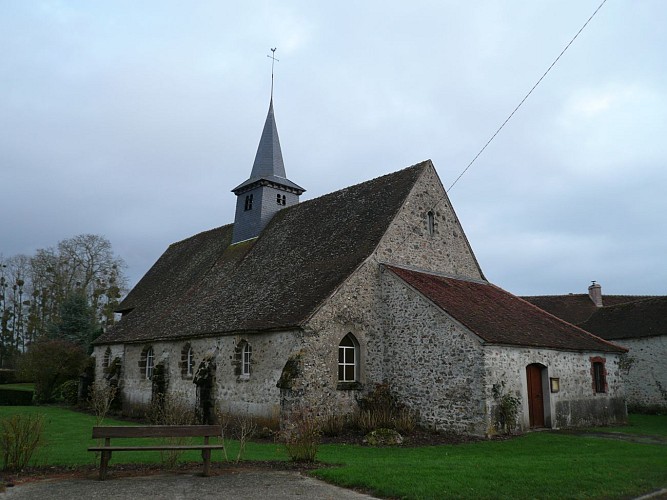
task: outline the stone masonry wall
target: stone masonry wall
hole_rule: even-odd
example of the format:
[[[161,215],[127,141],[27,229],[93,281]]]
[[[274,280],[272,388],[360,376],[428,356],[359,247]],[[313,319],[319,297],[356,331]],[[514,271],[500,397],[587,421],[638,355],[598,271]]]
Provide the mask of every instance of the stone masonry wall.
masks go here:
[[[422,270],[439,272],[451,275],[483,280],[481,271],[460,223],[434,168],[427,168],[417,181],[403,206],[383,237],[375,253],[375,258],[384,263],[412,266]],[[430,235],[428,225],[428,213],[431,209],[434,214],[434,232]]]
[[[546,367],[546,373],[543,372],[543,390],[545,410],[545,426],[553,428],[562,428],[610,424],[624,422],[627,416],[625,409],[623,383],[619,362],[620,356],[616,354],[568,352],[547,349],[492,346],[487,346],[485,358],[487,412],[492,415],[494,403],[492,389],[494,384],[501,384],[504,392],[520,397],[522,404],[518,425],[522,430],[529,429],[529,418],[526,367],[531,364],[536,363]],[[591,368],[591,358],[604,358],[606,371],[607,393],[595,393]],[[560,391],[556,393],[550,393],[549,386],[549,378],[559,378]]]
[[[630,350],[623,358],[622,365],[625,376],[627,401],[629,406],[640,407],[661,407],[667,409],[667,336],[657,336],[644,338],[622,339],[614,341]]]
[[[141,353],[148,345],[154,348],[155,365],[164,364],[167,371],[167,392],[180,396],[194,404],[196,400],[196,387],[191,376],[184,375],[182,367],[183,346],[188,343],[193,350],[195,372],[204,358],[214,359],[216,366],[214,391],[217,408],[224,413],[239,414],[278,419],[281,392],[276,386],[286,360],[299,334],[295,331],[283,332],[205,338],[142,344],[128,344],[124,346],[111,346],[112,350],[122,355],[123,377],[122,389],[123,409],[126,414],[142,414],[150,404],[152,393],[152,382],[146,378],[140,364]],[[250,376],[244,377],[240,375],[238,358],[235,354],[239,343],[246,341],[252,348]],[[107,346],[97,346],[96,350],[96,378],[100,378],[102,371],[101,361]]]
[[[301,405],[322,415],[350,412],[357,408],[356,400],[379,383],[391,382],[384,370],[394,362],[387,354],[386,339],[386,309],[383,304],[379,263],[384,261],[457,275],[464,275],[479,278],[481,274],[470,248],[435,171],[431,168],[426,170],[419,179],[376,250],[336,291],[311,318],[305,328],[304,346],[300,358],[304,368],[290,390],[283,393],[284,401],[293,407]],[[359,386],[339,388],[337,377],[338,346],[343,337],[351,332],[360,344],[360,363]],[[441,199],[435,210],[435,230],[432,236],[428,231],[427,212]]]
[[[389,271],[382,272],[382,284],[385,312],[388,318],[384,354],[386,378],[403,403],[420,414],[420,422],[434,429],[481,435],[485,434],[487,425],[484,384],[483,347],[477,338]]]

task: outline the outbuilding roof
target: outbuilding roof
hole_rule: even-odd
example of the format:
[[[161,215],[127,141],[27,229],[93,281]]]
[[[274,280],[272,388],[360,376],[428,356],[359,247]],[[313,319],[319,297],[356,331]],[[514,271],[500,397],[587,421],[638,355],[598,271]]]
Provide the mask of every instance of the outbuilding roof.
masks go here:
[[[667,335],[667,296],[641,300],[598,309],[589,319],[580,325],[585,330],[610,340],[662,336]]]
[[[588,294],[569,294],[563,295],[527,296],[521,298],[568,322],[578,325],[590,318],[598,309]],[[621,304],[649,298],[646,296],[618,295],[602,295],[602,302],[604,306],[613,306]]]
[[[120,305],[118,309],[125,313],[120,322],[96,340],[96,344],[139,342],[186,337],[292,328],[301,326],[327,297],[372,253],[421,174],[428,168],[433,168],[430,160],[410,167],[282,210],[276,214],[258,238],[230,245],[233,227],[229,225],[208,231],[171,245]]]
[[[484,281],[475,281],[438,275],[387,265],[389,270],[487,343],[527,347],[537,347],[563,350],[584,351],[625,352],[625,349],[583,330],[556,317],[520,298],[494,285]]]

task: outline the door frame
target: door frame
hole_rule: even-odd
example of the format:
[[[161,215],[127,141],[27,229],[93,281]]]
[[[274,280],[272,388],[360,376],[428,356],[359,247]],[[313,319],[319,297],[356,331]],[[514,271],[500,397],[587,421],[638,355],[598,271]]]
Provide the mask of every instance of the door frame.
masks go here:
[[[548,371],[546,366],[540,363],[531,363],[525,366],[526,384],[526,399],[528,414],[528,426],[530,429],[551,427],[550,402],[550,393],[548,385]]]

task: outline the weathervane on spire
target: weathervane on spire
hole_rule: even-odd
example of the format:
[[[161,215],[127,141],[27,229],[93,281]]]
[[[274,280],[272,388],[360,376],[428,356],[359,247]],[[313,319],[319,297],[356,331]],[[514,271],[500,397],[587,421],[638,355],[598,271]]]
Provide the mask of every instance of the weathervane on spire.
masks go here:
[[[272,52],[272,54],[266,56],[272,59],[272,63],[271,84],[271,101],[273,97],[274,72],[274,65],[277,60],[279,63],[279,60],[275,58],[275,52],[277,48],[269,48]]]

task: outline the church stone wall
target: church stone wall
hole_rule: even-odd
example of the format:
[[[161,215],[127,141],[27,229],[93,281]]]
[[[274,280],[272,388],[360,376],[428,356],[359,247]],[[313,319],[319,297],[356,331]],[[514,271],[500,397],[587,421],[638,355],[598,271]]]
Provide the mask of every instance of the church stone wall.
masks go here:
[[[486,433],[487,424],[484,384],[483,346],[469,331],[453,320],[389,271],[385,270],[382,275],[385,311],[388,319],[383,356],[385,363],[385,376],[401,402],[419,413],[421,423],[434,429],[481,435]]]
[[[471,398],[470,380],[479,376],[479,361],[473,361],[472,347],[468,346],[462,355],[448,362],[435,352],[445,352],[446,346],[440,345],[425,357],[419,372],[412,367],[416,362],[405,353],[414,351],[423,334],[430,336],[433,350],[437,344],[436,326],[428,325],[426,309],[419,328],[388,327],[388,316],[391,310],[383,301],[380,261],[480,279],[481,273],[456,216],[453,211],[434,169],[430,168],[422,174],[376,250],[336,291],[311,318],[305,329],[304,346],[298,357],[303,368],[290,389],[282,392],[283,409],[288,412],[300,408],[307,408],[320,416],[336,413],[349,413],[358,408],[357,401],[379,384],[388,382],[408,406],[422,410],[424,423],[434,427],[461,430],[479,433],[484,405],[480,398]],[[337,378],[338,346],[343,337],[351,332],[359,343],[360,353],[359,384],[353,388],[339,386]],[[400,306],[401,314],[394,314],[396,322],[403,321],[409,326],[415,313]],[[429,402],[434,390],[440,399],[440,406],[434,409]],[[433,207],[434,231],[430,235],[427,214]],[[452,338],[464,342],[462,333],[450,325]],[[440,311],[430,305],[430,314],[442,319]],[[438,388],[436,382],[448,380],[453,386]],[[411,367],[404,372],[397,368],[404,363]],[[466,373],[471,364],[478,363],[471,373]],[[465,359],[462,367],[456,368],[456,362]],[[433,391],[427,386],[435,384]],[[431,368],[429,363],[440,368]]]
[[[298,353],[299,369],[291,388],[284,390],[282,396],[286,418],[290,412],[306,410],[318,417],[325,417],[332,414],[345,414],[353,412],[358,406],[357,401],[364,393],[383,381],[382,368],[382,315],[380,307],[379,278],[379,266],[373,262],[366,262],[330,297],[308,322],[304,330],[304,342]],[[357,384],[344,386],[338,385],[338,348],[342,338],[351,333],[359,344],[360,371]]]
[[[570,352],[547,349],[494,346],[486,346],[485,351],[485,367],[487,414],[493,415],[495,404],[493,393],[494,383],[500,390],[501,394],[509,394],[521,398],[521,409],[518,421],[519,428],[523,430],[529,429],[528,393],[526,367],[531,364],[539,364],[544,366],[542,376],[546,427],[561,428],[602,425],[624,422],[628,416],[625,408],[623,383],[618,354],[587,352]],[[595,393],[593,382],[592,365],[591,358],[604,360],[606,371],[607,393]],[[550,387],[550,378],[559,378],[559,391],[552,393]]]
[[[648,410],[667,409],[667,336],[661,336],[614,340],[619,344],[629,349],[628,353],[623,356],[622,364],[626,387],[627,403],[629,407],[641,410]]]
[[[276,386],[285,362],[299,334],[295,331],[229,336],[140,344],[128,344],[124,346],[112,346],[113,350],[122,356],[123,381],[121,385],[123,408],[124,413],[132,415],[142,415],[151,403],[153,382],[146,379],[141,363],[141,352],[150,345],[154,348],[155,366],[162,364],[166,367],[167,393],[181,398],[194,405],[197,398],[197,387],[192,376],[183,374],[183,348],[187,343],[192,347],[195,362],[194,369],[195,373],[205,358],[213,360],[216,366],[213,382],[213,391],[216,407],[220,412],[238,415],[247,415],[277,420],[280,407],[280,391]],[[242,342],[248,342],[252,348],[250,377],[243,377],[240,373],[240,360],[237,349]],[[107,346],[97,346],[96,351],[96,379],[103,377],[102,359]]]
[[[457,217],[434,168],[427,168],[417,181],[403,206],[383,237],[375,253],[376,259],[383,263],[412,266],[423,270],[476,279],[483,279],[481,271]],[[429,233],[428,214],[429,210],[433,212],[434,217],[433,234]]]

